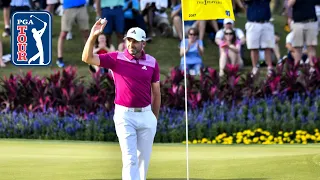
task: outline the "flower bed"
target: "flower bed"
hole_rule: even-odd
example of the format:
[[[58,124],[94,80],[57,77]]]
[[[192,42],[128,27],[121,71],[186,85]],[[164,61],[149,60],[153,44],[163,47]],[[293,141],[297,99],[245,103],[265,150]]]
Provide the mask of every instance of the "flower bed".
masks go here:
[[[276,144],[301,144],[316,143],[320,143],[320,136],[319,129],[315,129],[309,133],[306,131],[301,130],[286,132],[280,131],[273,135],[268,131],[263,130],[260,128],[252,130],[245,130],[241,132],[234,133],[229,135],[225,133],[220,134],[211,140],[206,138],[199,140],[194,139],[192,142],[188,141],[189,144],[222,144],[226,145],[237,144],[261,144],[265,145]],[[184,145],[187,141],[183,141]]]
[[[227,65],[226,77],[219,78],[216,70],[209,67],[202,69],[200,77],[196,78],[192,76],[187,77],[188,88],[187,92],[189,108],[189,139],[198,141],[204,138],[211,143],[223,134],[229,137],[235,133],[262,128],[275,138],[280,131],[291,132],[302,130],[312,134],[315,128],[320,128],[320,63],[316,61],[316,71],[313,75],[309,74],[307,65],[302,66],[299,77],[297,71],[291,67],[278,66],[273,76],[265,80],[245,74],[240,73],[237,66]],[[108,74],[101,75],[97,73],[92,75],[92,80],[86,88],[83,78],[78,78],[76,68],[69,66],[61,72],[56,72],[49,76],[41,78],[33,75],[30,71],[24,75],[12,75],[8,78],[4,78],[0,83],[2,87],[0,91],[0,138],[70,139],[75,140],[113,141],[117,140],[114,130],[113,117],[114,86],[112,76]],[[162,105],[155,142],[181,142],[185,140],[184,95],[183,72],[177,68],[173,68],[170,73],[161,83]],[[237,142],[235,136],[231,143]],[[247,143],[243,138],[241,143]]]
[[[237,139],[234,133],[252,130],[253,131],[259,128],[263,129],[271,134],[265,134],[265,138],[278,137],[279,131],[288,132],[293,132],[301,130],[311,133],[307,142],[314,142],[311,134],[316,129],[320,127],[320,89],[312,96],[306,96],[296,95],[291,100],[286,96],[273,96],[260,99],[245,99],[240,104],[230,107],[222,101],[217,100],[209,103],[204,104],[204,108],[190,109],[188,117],[189,135],[189,140],[200,140],[206,138],[212,142],[223,143],[227,137],[232,136],[232,143],[236,143]],[[20,113],[15,112],[5,113],[0,116],[0,138],[29,138],[82,140],[105,141],[117,141],[113,120],[113,113],[99,109],[96,114],[88,114],[85,118],[76,115],[68,116],[59,116],[59,110],[54,110],[34,113],[25,111]],[[160,114],[155,142],[181,142],[185,140],[185,130],[184,111],[167,108],[162,108]],[[243,137],[241,143],[247,143],[251,137],[250,143],[255,142],[254,138],[263,136],[256,133],[254,136],[247,137],[247,142]],[[295,134],[290,134],[290,140],[297,138]],[[289,143],[292,141],[282,140],[283,143]],[[265,141],[259,140],[262,144]]]

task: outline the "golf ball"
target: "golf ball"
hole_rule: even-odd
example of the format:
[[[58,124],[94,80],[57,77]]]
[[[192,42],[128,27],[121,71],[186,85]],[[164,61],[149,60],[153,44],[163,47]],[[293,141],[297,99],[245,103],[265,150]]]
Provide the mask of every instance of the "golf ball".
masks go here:
[[[106,19],[103,19],[99,22],[102,24],[104,24],[106,21]]]

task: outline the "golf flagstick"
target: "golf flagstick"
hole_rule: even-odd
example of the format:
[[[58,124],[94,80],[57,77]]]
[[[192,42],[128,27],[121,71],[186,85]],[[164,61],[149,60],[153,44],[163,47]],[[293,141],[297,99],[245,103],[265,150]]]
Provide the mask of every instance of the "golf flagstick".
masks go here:
[[[188,137],[188,117],[187,94],[187,89],[186,66],[186,52],[185,35],[184,17],[183,14],[183,1],[185,0],[181,0],[181,5],[182,23],[182,39],[184,50],[183,49],[184,54],[183,56],[185,57],[183,59],[184,63],[184,74],[185,92],[185,107],[186,125],[186,148],[187,172],[187,180],[189,180],[189,151],[188,147],[189,142]]]

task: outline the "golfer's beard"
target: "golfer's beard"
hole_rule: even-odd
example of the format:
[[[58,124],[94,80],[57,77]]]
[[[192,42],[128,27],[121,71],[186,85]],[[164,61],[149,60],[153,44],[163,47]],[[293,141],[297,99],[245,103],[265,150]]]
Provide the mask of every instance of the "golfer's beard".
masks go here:
[[[139,53],[140,51],[136,49],[132,49],[132,53],[131,51],[132,55],[135,55]]]

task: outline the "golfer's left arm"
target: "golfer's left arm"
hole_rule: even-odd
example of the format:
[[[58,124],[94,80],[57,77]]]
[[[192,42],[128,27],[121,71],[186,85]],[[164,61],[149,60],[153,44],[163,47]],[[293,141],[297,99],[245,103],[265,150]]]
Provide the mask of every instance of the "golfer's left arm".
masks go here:
[[[155,70],[152,79],[151,89],[152,97],[152,110],[157,119],[158,119],[159,115],[160,107],[161,103],[161,99],[160,82],[160,73],[158,64],[156,62]]]

